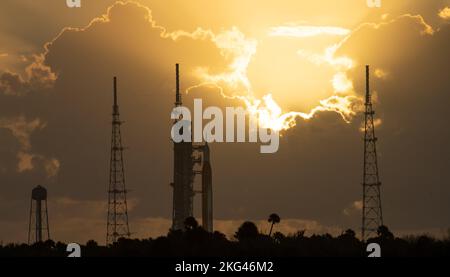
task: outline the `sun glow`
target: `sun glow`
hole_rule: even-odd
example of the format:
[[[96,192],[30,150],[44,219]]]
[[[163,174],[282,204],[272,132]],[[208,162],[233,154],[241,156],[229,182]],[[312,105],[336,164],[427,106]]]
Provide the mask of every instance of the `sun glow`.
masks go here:
[[[344,28],[331,26],[311,26],[302,25],[298,26],[279,26],[271,28],[269,35],[271,36],[294,37],[300,37],[298,38],[307,37],[311,37],[321,35],[329,35],[344,36],[349,34],[350,30]]]
[[[355,63],[351,58],[343,56],[335,57],[336,52],[341,44],[335,44],[326,48],[322,54],[310,53],[303,50],[298,50],[299,58],[305,58],[318,66],[325,65],[329,66],[336,71],[331,80],[334,95],[319,101],[318,105],[307,112],[293,111],[285,112],[275,100],[271,94],[267,94],[260,99],[255,97],[253,91],[251,83],[248,77],[248,68],[252,58],[256,53],[258,44],[256,40],[247,38],[236,27],[213,37],[213,41],[220,50],[222,56],[230,60],[227,71],[217,74],[210,74],[208,68],[200,67],[195,70],[194,74],[201,80],[200,84],[190,87],[187,91],[204,86],[215,87],[219,89],[223,97],[242,100],[245,104],[248,114],[256,119],[261,127],[278,131],[287,130],[296,126],[298,117],[304,120],[312,119],[318,112],[330,111],[338,113],[347,124],[351,119],[361,108],[361,99],[353,92],[353,82],[348,78],[346,71],[354,67]],[[270,29],[269,36],[294,36],[298,37],[324,34],[345,35],[350,31],[336,27],[324,27],[298,26],[290,29],[279,27]]]

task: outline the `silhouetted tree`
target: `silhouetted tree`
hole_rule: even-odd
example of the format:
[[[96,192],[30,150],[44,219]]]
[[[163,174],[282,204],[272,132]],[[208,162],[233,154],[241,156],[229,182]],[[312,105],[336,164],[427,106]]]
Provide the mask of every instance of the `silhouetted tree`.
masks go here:
[[[271,222],[271,229],[270,227],[269,237],[271,236],[274,224],[275,224],[279,223],[281,219],[280,218],[276,213],[273,213],[269,216],[268,221],[270,224]]]
[[[391,233],[387,226],[383,225],[382,225],[378,227],[377,233],[378,237],[383,240],[390,240],[394,239],[394,236],[392,232]]]
[[[275,232],[273,236],[274,240],[278,243],[279,243],[285,239],[286,237],[285,235],[280,232]]]
[[[57,242],[55,246],[56,250],[61,253],[65,253],[66,251],[67,246],[66,244],[61,242]]]
[[[53,240],[49,239],[44,242],[44,247],[48,249],[56,248],[55,247],[55,242]]]
[[[227,241],[226,235],[218,231],[214,231],[213,234],[213,236],[214,240],[221,241]]]
[[[447,233],[444,237],[445,242],[446,241],[450,241],[450,228],[447,228]]]
[[[297,239],[300,239],[304,237],[306,230],[299,230],[295,233],[294,233],[293,237]]]
[[[273,238],[259,233],[256,225],[252,222],[244,222],[238,229],[235,234],[237,241],[230,241],[224,234],[219,232],[209,233],[199,226],[193,219],[188,222],[186,231],[172,230],[165,236],[161,236],[155,239],[131,239],[121,238],[113,245],[101,246],[92,240],[87,242],[85,246],[81,245],[83,257],[125,256],[146,257],[271,257],[303,257],[307,256],[318,257],[365,257],[369,254],[366,250],[367,243],[374,242],[380,243],[383,257],[422,256],[450,256],[450,239],[438,240],[425,235],[419,236],[410,236],[396,239],[386,226],[381,226],[378,231],[378,237],[371,238],[366,242],[360,241],[353,230],[348,229],[337,237],[327,234],[306,236],[304,229],[288,235],[277,232],[273,233]],[[59,242],[46,241],[48,242],[39,242],[32,245],[12,243],[5,245],[0,244],[0,257],[17,257],[21,256],[36,257],[67,257],[66,244]]]
[[[190,216],[185,219],[184,224],[186,230],[192,230],[197,229],[199,225],[197,221],[194,217]]]
[[[257,238],[256,237],[259,235],[259,232],[256,225],[253,222],[247,221],[240,226],[234,236],[234,237],[240,241]]]
[[[94,240],[89,240],[88,242],[87,240],[86,247],[89,248],[94,248],[98,247],[98,243]]]
[[[355,231],[354,231],[351,229],[347,229],[344,233],[339,236],[339,237],[352,239],[356,238],[356,234]]]
[[[183,234],[182,230],[175,230],[171,228],[168,233],[167,236],[168,238],[173,239],[177,238],[181,238]]]

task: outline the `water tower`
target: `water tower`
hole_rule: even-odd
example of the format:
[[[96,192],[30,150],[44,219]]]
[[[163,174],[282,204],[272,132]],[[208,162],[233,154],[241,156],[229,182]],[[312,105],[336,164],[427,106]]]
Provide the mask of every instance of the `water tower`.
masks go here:
[[[30,212],[29,222],[28,239],[28,244],[37,242],[41,242],[50,239],[50,235],[48,221],[47,198],[47,190],[43,187],[38,185],[37,187],[33,188],[31,197]]]

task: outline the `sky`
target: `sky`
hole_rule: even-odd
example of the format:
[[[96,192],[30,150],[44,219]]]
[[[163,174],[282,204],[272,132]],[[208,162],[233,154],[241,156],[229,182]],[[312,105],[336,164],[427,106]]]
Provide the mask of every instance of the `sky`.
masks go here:
[[[279,152],[261,155],[258,143],[214,143],[210,144],[214,199],[214,228],[230,236],[244,220],[254,220],[263,232],[268,232],[267,216],[275,211],[282,219],[276,230],[289,233],[304,229],[309,233],[340,233],[348,228],[360,231],[361,216],[363,144],[361,126],[363,122],[364,66],[370,64],[376,128],[384,223],[398,235],[428,233],[438,237],[446,236],[450,227],[450,151],[447,121],[449,117],[450,0],[383,1],[380,8],[370,8],[365,0],[287,1],[226,0],[81,1],[81,8],[68,8],[64,0],[4,0],[0,5],[0,242],[26,242],[31,189],[40,183],[48,189],[49,222],[52,239],[83,243],[92,238],[104,244],[106,236],[107,195],[111,128],[112,78],[117,75],[123,141],[128,148],[124,154],[129,204],[130,230],[135,238],[165,235],[171,224],[172,194],[172,143],[170,139],[171,118],[175,88],[174,63],[180,63],[183,103],[191,107],[194,98],[202,98],[204,106],[242,106],[258,114],[267,114],[264,124],[281,133]],[[200,200],[196,199],[194,213],[200,218]]]

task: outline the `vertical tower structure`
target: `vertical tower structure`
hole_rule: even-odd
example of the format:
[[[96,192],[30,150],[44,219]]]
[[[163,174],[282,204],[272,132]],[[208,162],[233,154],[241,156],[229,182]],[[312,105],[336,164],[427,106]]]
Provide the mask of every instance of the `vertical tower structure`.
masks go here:
[[[369,66],[366,64],[366,85],[365,108],[365,122],[364,145],[364,157],[363,180],[363,197],[362,220],[362,238],[365,242],[369,238],[377,234],[378,227],[383,225],[382,211],[380,189],[381,183],[379,177],[377,156],[376,145],[377,139],[375,135],[374,116],[375,113],[372,106],[370,89],[369,84]]]
[[[212,179],[212,172],[210,162],[210,153],[208,144],[206,143],[203,148],[203,155],[202,178],[202,225],[205,230],[209,232],[213,232],[213,202]]]
[[[125,185],[125,181],[123,155],[123,150],[120,127],[123,122],[120,119],[119,108],[117,100],[117,80],[114,76],[113,83],[113,99],[112,128],[111,145],[110,168],[109,182],[108,199],[107,232],[107,236],[106,238],[107,244],[112,244],[122,237],[129,238],[130,234],[128,222],[127,201],[126,197],[127,191]]]
[[[32,243],[39,242],[50,239],[50,233],[48,220],[47,197],[47,191],[43,186],[38,185],[37,187],[33,188],[31,198],[30,210],[29,221],[28,240],[28,244]]]
[[[173,189],[173,197],[172,230],[184,230],[184,222],[187,217],[193,216],[193,200],[194,192],[193,188],[194,174],[193,168],[194,164],[193,157],[193,147],[192,142],[180,141],[182,142],[174,142],[174,164],[173,181],[172,185]],[[179,69],[179,64],[176,64],[176,96],[175,107],[179,107],[182,105],[182,101],[180,92]],[[191,131],[182,129],[181,132],[189,132]],[[175,123],[183,119],[181,118],[175,120]]]

